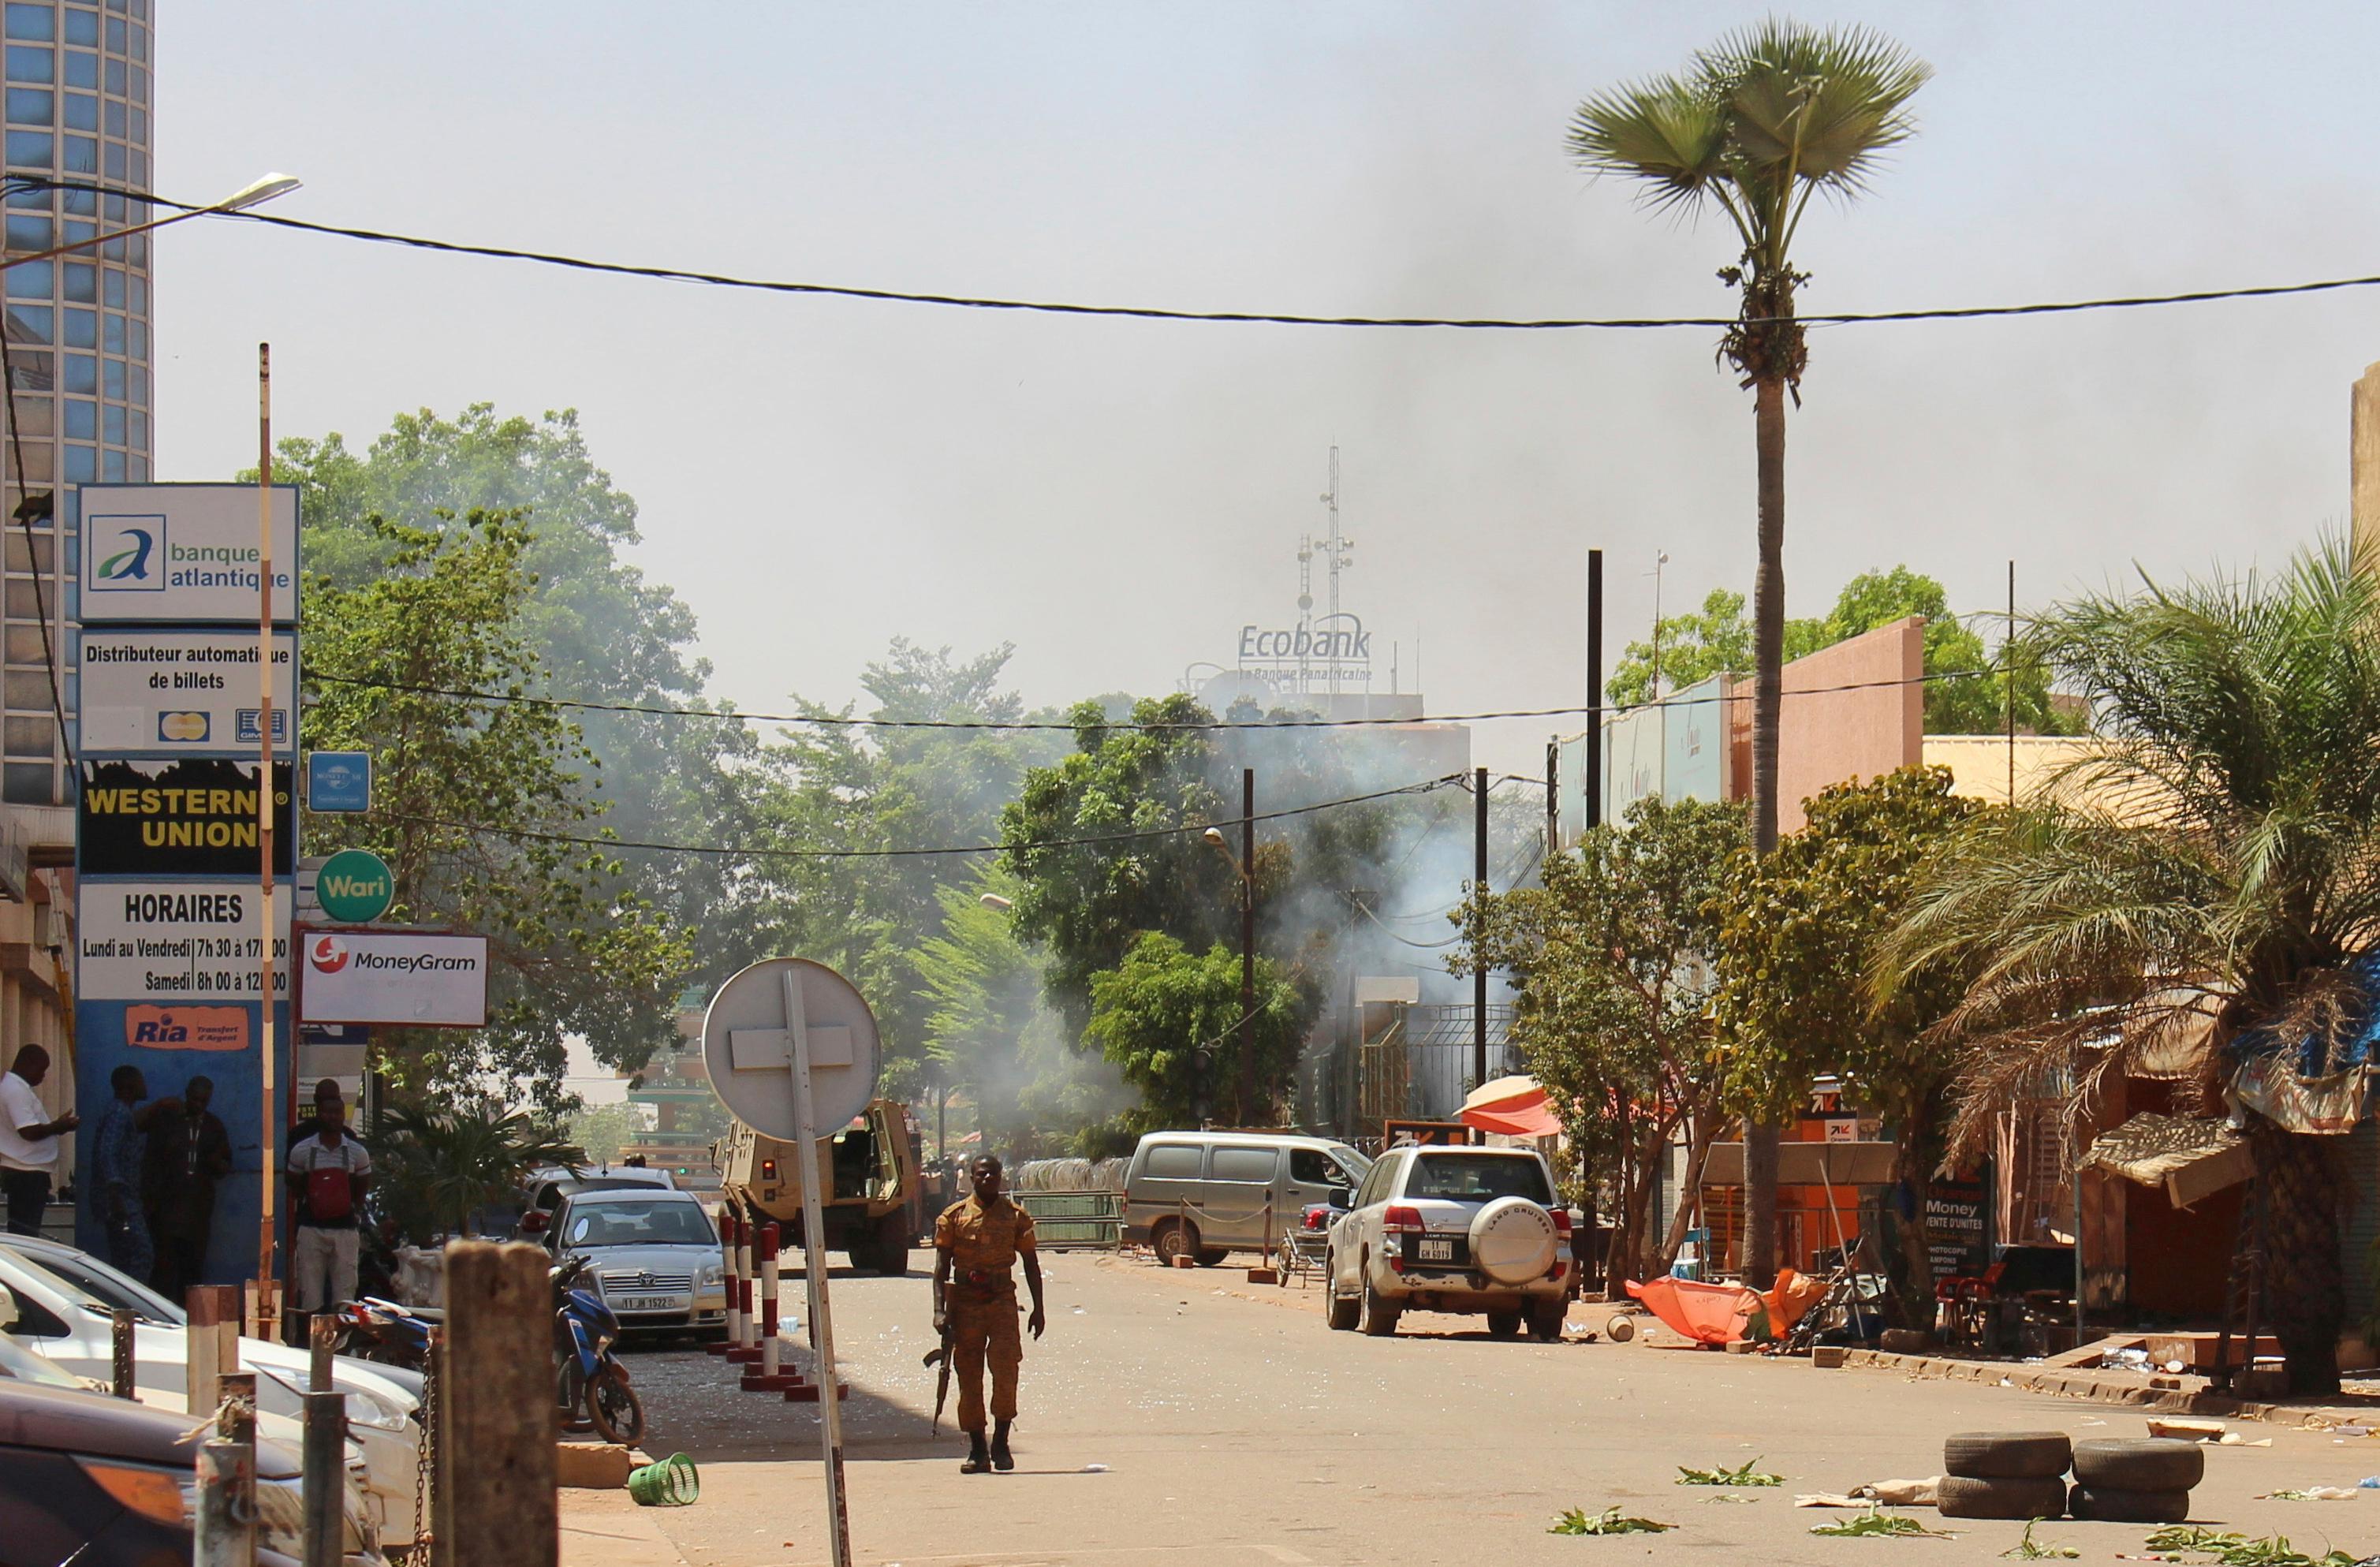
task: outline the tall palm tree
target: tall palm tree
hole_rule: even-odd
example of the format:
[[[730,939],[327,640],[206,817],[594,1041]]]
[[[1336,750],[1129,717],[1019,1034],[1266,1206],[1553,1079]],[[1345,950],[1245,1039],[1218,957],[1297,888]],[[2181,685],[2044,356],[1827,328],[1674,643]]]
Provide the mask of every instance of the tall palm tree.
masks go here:
[[[2061,776],[2049,804],[1981,814],[1943,859],[1886,948],[1881,985],[1944,962],[1972,964],[1976,977],[1937,1034],[1965,1054],[1953,1145],[1973,1150],[2012,1101],[2070,1082],[2074,1116],[2151,1050],[2194,1071],[2202,1098],[2245,1089],[2249,1132],[2267,1219],[2265,1296],[2295,1392],[2332,1391],[2344,1305],[2338,1227],[2344,1191],[2335,1150],[2344,1139],[2295,1131],[2258,1081],[2329,1076],[2368,1051],[2380,938],[2380,587],[2336,539],[2298,556],[2277,578],[2222,577],[2063,604],[2038,622],[2030,638],[2066,684],[2093,699],[2101,742]]]
[[[1860,28],[1817,30],[1773,18],[1697,53],[1684,72],[1620,85],[1581,103],[1567,138],[1572,154],[1586,169],[1643,181],[1646,206],[1677,214],[1716,208],[1729,219],[1742,243],[1740,258],[1718,275],[1740,293],[1738,316],[1719,349],[1755,395],[1758,551],[1755,582],[1752,828],[1755,853],[1765,856],[1775,845],[1784,603],[1783,577],[1785,399],[1797,401],[1808,354],[1793,296],[1807,276],[1792,264],[1792,243],[1809,202],[1822,191],[1845,200],[1864,192],[1883,153],[1914,133],[1907,104],[1932,68],[1881,33]],[[1776,1129],[1747,1126],[1747,1275],[1764,1286],[1774,1273]]]

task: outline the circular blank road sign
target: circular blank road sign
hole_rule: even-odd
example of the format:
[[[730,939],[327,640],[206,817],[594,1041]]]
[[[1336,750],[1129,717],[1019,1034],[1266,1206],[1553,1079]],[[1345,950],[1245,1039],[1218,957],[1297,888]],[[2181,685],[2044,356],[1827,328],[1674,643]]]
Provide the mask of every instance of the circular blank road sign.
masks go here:
[[[806,958],[777,957],[752,964],[730,978],[709,1004],[701,1032],[706,1066],[714,1092],[733,1115],[764,1136],[788,1141],[798,1139],[793,1074],[793,1027],[805,1029],[810,1056],[814,1132],[821,1138],[831,1136],[860,1113],[874,1096],[880,1054],[877,1024],[859,991],[833,969]],[[795,982],[798,1016],[789,1019],[785,978],[791,973]]]

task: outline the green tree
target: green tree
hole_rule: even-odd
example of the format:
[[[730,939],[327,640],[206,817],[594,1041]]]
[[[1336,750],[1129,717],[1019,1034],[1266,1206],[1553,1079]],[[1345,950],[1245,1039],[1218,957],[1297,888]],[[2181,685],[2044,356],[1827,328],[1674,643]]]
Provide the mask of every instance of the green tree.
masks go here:
[[[1143,932],[1165,931],[1185,951],[1199,951],[1237,935],[1238,885],[1230,863],[1201,842],[1197,827],[1230,814],[1212,776],[1212,745],[1207,732],[1194,728],[1116,729],[1102,703],[1084,702],[1072,709],[1076,748],[1050,766],[1031,770],[1017,798],[1002,814],[1003,863],[1021,885],[1014,910],[1017,934],[1048,953],[1045,993],[1076,1033],[1090,1019],[1094,977],[1118,967]],[[1134,703],[1129,717],[1139,724],[1196,724],[1213,716],[1186,695]]]
[[[1983,638],[1950,612],[1940,582],[1898,565],[1888,571],[1864,572],[1846,585],[1828,616],[1786,621],[1782,654],[1787,662],[1913,614],[1925,617],[1924,670],[1932,678],[1925,693],[1925,723],[1929,734],[1998,733],[2008,720],[2009,676],[1986,651]],[[1659,665],[1664,690],[1675,690],[1715,674],[1748,669],[1753,636],[1742,594],[1714,589],[1699,613],[1662,618]],[[2015,651],[2015,723],[2020,733],[2046,735],[2080,733],[2082,718],[2052,702],[2046,666],[2023,652],[2021,642]],[[1653,645],[1632,640],[1607,683],[1607,698],[1623,709],[1653,700]]]
[[[1881,983],[1944,971],[1972,976],[1958,1005],[1929,1037],[1961,1063],[1953,1149],[1980,1148],[1997,1114],[2028,1093],[2067,1086],[2079,1118],[2149,1050],[2195,1062],[2203,1090],[2240,1094],[2269,1219],[2265,1294],[2294,1393],[2324,1392],[2338,1386],[2336,1342],[2345,1314],[2339,1239],[2348,1193],[2332,1138],[2296,1131],[2256,1086],[2269,1075],[2321,1077],[2350,1060],[2370,1005],[2369,957],[2380,914],[2380,616],[2374,565],[2334,538],[2274,576],[2222,577],[2076,599],[2036,621],[2033,647],[2099,715],[2095,755],[2069,768],[2059,797],[2032,808],[1979,814],[1932,869],[1882,953]]]
[[[460,704],[431,692],[455,688],[527,694],[542,682],[542,666],[519,626],[531,582],[523,562],[532,535],[517,515],[478,513],[426,529],[374,519],[383,564],[369,582],[346,589],[310,576],[304,586],[309,638],[301,737],[307,747],[367,749],[374,759],[375,809],[366,817],[316,816],[309,823],[310,845],[321,852],[363,844],[383,852],[395,877],[395,918],[486,933],[492,945],[490,1026],[483,1033],[383,1034],[379,1064],[403,1085],[458,1087],[492,1071],[528,1083],[542,1102],[559,1109],[565,1036],[579,1033],[607,1064],[636,1063],[668,1031],[670,984],[688,960],[681,941],[624,881],[617,858],[586,843],[602,811],[584,783],[589,759],[580,731],[552,708],[530,703]]]
[[[1631,804],[1622,823],[1592,828],[1576,850],[1546,862],[1542,886],[1470,898],[1456,917],[1465,941],[1449,965],[1457,973],[1472,973],[1482,963],[1509,976],[1516,995],[1512,1037],[1553,1104],[1581,1163],[1585,1192],[1609,1191],[1616,1211],[1608,1278],[1615,1293],[1625,1276],[1644,1277],[1665,1266],[1681,1235],[1655,1236],[1649,1201],[1670,1140],[1682,1126],[1688,1133],[1690,1168],[1697,1172],[1715,1130],[1708,994],[1718,930],[1715,904],[1746,838],[1739,805],[1647,798]]]
[[[1087,1036],[1140,1095],[1141,1102],[1125,1119],[1135,1132],[1196,1124],[1220,1099],[1220,1086],[1240,1081],[1241,959],[1237,951],[1220,942],[1198,954],[1162,931],[1148,931],[1135,940],[1117,967],[1093,977]],[[1258,959],[1256,975],[1256,1005],[1250,1032],[1260,1100],[1276,1103],[1285,1091],[1307,1029],[1318,1007],[1319,993],[1290,969],[1269,959]]]
[[[1718,274],[1739,293],[1739,315],[1719,350],[1755,393],[1759,560],[1755,584],[1752,842],[1761,857],[1775,848],[1778,833],[1778,748],[1785,621],[1783,562],[1786,395],[1798,396],[1808,357],[1803,329],[1795,318],[1795,292],[1807,276],[1794,264],[1792,244],[1810,200],[1821,191],[1846,201],[1863,193],[1884,153],[1914,132],[1907,103],[1930,75],[1930,67],[1880,34],[1859,28],[1818,30],[1771,18],[1696,54],[1685,73],[1619,86],[1580,104],[1570,131],[1570,150],[1587,169],[1643,181],[1648,206],[1675,213],[1718,209],[1742,243],[1738,261]],[[1775,1226],[1775,1129],[1747,1128],[1748,1279],[1765,1288],[1774,1276]]]
[[[1981,808],[1953,794],[1948,769],[1907,768],[1868,782],[1832,785],[1808,802],[1806,826],[1781,838],[1775,853],[1727,878],[1714,907],[1719,920],[1713,1014],[1720,1045],[1724,1101],[1751,1119],[1779,1123],[1792,1116],[1820,1074],[1838,1074],[1859,1103],[1876,1111],[1894,1131],[1896,1178],[1921,1195],[1944,1155],[1944,1105],[1956,1063],[1924,1034],[1949,1012],[1960,995],[1959,975],[1936,972],[1913,977],[1878,996],[1856,981],[1875,965],[1878,944],[1908,906],[1931,856]],[[1900,1225],[1900,1258],[1885,1258],[1910,1320],[1930,1327],[1934,1296],[1922,1201],[1913,1221]]]
[[[595,1165],[615,1164],[622,1157],[622,1149],[640,1137],[643,1128],[636,1108],[624,1102],[582,1108],[570,1118],[567,1137],[583,1150],[588,1163]]]
[[[917,965],[927,941],[945,926],[947,891],[971,886],[983,856],[901,855],[881,851],[996,844],[1003,808],[1016,797],[1030,768],[1061,753],[1062,737],[1040,732],[922,728],[864,729],[829,723],[790,727],[740,774],[749,820],[743,836],[765,847],[804,852],[826,844],[863,853],[835,857],[794,854],[760,860],[741,884],[738,926],[713,959],[714,978],[772,951],[797,952],[838,967],[866,994],[882,1032],[888,1092],[917,1092],[929,1054],[929,988]],[[870,719],[913,723],[1012,723],[1029,716],[1001,683],[1012,649],[1004,646],[965,660],[895,638],[885,660],[869,662],[861,677]],[[795,711],[824,720],[851,718],[859,704],[832,709],[796,696]]]
[[[1046,959],[1017,940],[1010,909],[988,899],[1014,902],[1022,885],[995,865],[981,865],[972,881],[941,888],[942,932],[921,944],[913,960],[926,1002],[926,1048],[943,1082],[968,1087],[990,1146],[1012,1156],[1076,1147],[1127,1107],[1118,1078],[1075,1050],[1041,998]]]

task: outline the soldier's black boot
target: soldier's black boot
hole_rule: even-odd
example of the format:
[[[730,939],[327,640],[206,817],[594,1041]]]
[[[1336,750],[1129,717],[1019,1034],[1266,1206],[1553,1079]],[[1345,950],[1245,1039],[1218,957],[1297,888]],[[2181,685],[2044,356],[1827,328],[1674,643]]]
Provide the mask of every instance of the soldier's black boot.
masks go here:
[[[1009,1443],[1011,1421],[1001,1420],[996,1423],[990,1445],[990,1455],[992,1467],[1001,1472],[1010,1472],[1015,1467]]]
[[[987,1472],[991,1466],[991,1459],[987,1451],[984,1433],[979,1429],[969,1432],[970,1453],[959,1467],[963,1474],[977,1474]]]

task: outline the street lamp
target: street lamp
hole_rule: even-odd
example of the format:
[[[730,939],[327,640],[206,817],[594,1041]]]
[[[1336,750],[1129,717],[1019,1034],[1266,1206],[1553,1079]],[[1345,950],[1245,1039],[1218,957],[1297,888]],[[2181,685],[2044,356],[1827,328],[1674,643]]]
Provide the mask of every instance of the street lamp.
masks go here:
[[[1240,883],[1242,968],[1241,980],[1241,1016],[1238,1026],[1240,1062],[1238,1118],[1245,1126],[1257,1101],[1254,1043],[1255,989],[1254,984],[1254,885],[1253,877],[1254,771],[1244,769],[1243,848],[1240,855],[1234,857],[1220,829],[1209,826],[1201,833],[1202,841],[1216,850],[1232,865]]]
[[[47,260],[201,216],[228,214],[245,211],[299,188],[302,183],[297,176],[275,173],[265,175],[212,204],[181,210],[163,218],[91,237],[73,243],[33,253],[6,258],[0,267],[10,267]],[[45,189],[89,191],[145,200],[138,193],[85,183],[30,176],[10,176],[5,183],[10,191]]]
[[[978,901],[981,905],[997,911],[1006,912],[1012,910],[1014,906],[1013,900],[994,893],[984,893],[979,895]]]

